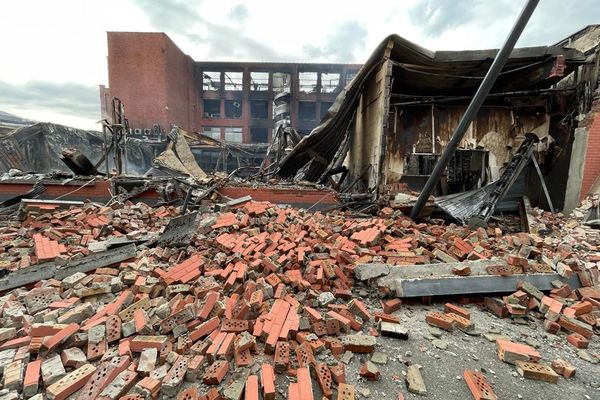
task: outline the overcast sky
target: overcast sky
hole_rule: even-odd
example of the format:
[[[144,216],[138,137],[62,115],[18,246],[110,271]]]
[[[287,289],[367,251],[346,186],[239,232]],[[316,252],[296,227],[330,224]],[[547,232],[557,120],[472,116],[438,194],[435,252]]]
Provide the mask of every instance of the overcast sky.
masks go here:
[[[30,119],[55,122],[88,129],[100,129],[96,122],[99,118],[98,84],[108,85],[106,31],[165,31],[183,51],[198,60],[306,61],[319,62],[363,63],[379,42],[389,34],[396,33],[431,50],[447,50],[497,48],[501,45],[524,4],[524,0],[439,0],[365,1],[205,0],[102,0],[21,0],[3,3],[0,19],[0,39],[2,54],[0,65],[0,109]],[[541,0],[517,46],[531,46],[552,44],[589,24],[600,23],[600,0]]]

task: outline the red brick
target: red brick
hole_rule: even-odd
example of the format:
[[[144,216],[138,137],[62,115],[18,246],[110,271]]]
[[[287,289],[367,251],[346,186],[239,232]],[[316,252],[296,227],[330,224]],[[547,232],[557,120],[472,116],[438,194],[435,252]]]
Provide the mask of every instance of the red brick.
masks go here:
[[[196,330],[190,333],[190,340],[195,341],[206,336],[219,327],[220,322],[218,317],[214,317],[200,325]]]
[[[453,313],[461,316],[466,319],[470,319],[470,312],[467,310],[461,307],[455,305],[451,303],[446,303],[444,306],[444,312],[447,313]]]
[[[301,400],[302,398],[299,388],[299,384],[295,382],[291,382],[288,386],[288,393],[287,400]]]
[[[102,363],[90,377],[87,381],[80,394],[78,400],[94,399],[98,398],[103,389],[109,384],[123,371],[129,366],[130,362],[129,357],[123,357],[115,363],[109,362]]]
[[[513,364],[517,361],[529,361],[536,362],[541,359],[540,353],[530,346],[524,344],[512,342],[507,340],[499,339],[496,342],[498,349],[498,355],[501,360],[511,364]]]
[[[466,331],[470,331],[474,329],[474,325],[470,320],[463,317],[454,313],[448,313],[444,314],[446,315],[455,321],[457,327],[461,330]]]
[[[288,368],[289,364],[290,346],[288,342],[284,341],[278,341],[275,350],[274,359],[275,367],[276,371],[280,373],[284,372]]]
[[[249,329],[249,321],[245,320],[227,319],[226,319],[222,322],[221,327],[221,331],[226,332],[239,332],[248,331]]]
[[[63,400],[83,387],[95,371],[95,367],[90,364],[86,364],[81,367],[69,373],[53,384],[47,387],[46,394],[50,400]]]
[[[93,361],[99,359],[105,354],[107,345],[106,340],[102,340],[101,342],[95,343],[88,342],[87,352],[86,356],[88,360]]]
[[[52,351],[62,343],[68,339],[68,338],[79,330],[79,325],[75,323],[72,323],[52,336],[46,339],[43,344],[48,353]]]
[[[543,326],[545,331],[550,333],[552,334],[556,334],[560,331],[561,327],[560,326],[557,322],[549,320],[544,320]]]
[[[251,352],[249,349],[247,349],[240,352],[236,352],[234,353],[235,363],[237,368],[240,368],[252,365],[253,359]]]
[[[492,388],[483,374],[477,371],[464,370],[463,376],[468,387],[472,395],[474,400],[497,400],[497,397],[494,392]]]
[[[401,321],[399,317],[395,316],[389,314],[376,312],[374,315],[376,323],[377,322],[382,321],[394,323],[400,323]]]
[[[387,301],[381,301],[381,303],[384,313],[389,314],[390,314],[400,309],[402,303],[400,299],[394,298],[396,299],[385,300]]]
[[[229,369],[229,363],[225,360],[217,360],[207,369],[203,377],[203,383],[207,385],[217,385],[223,380]]]
[[[351,312],[360,317],[364,320],[366,321],[370,321],[371,317],[371,316],[365,304],[361,301],[357,299],[352,299],[348,304],[348,308],[349,308]]]
[[[580,349],[584,349],[588,348],[589,344],[589,342],[586,338],[581,335],[577,333],[572,333],[567,336],[567,341],[572,345]]]
[[[568,379],[574,376],[576,372],[576,368],[571,364],[565,361],[561,360],[554,360],[551,365],[552,369],[558,374]]]
[[[349,384],[343,383],[341,383],[338,388],[338,393],[337,400],[355,400],[355,390],[354,386]]]
[[[311,319],[313,321],[321,321],[323,318],[321,314],[317,311],[312,308],[307,306],[308,307],[304,307],[304,309],[307,313],[310,320]]]
[[[308,367],[297,368],[298,386],[298,390],[300,397],[300,399],[305,400],[314,400],[313,392],[312,387],[312,383]]]
[[[246,381],[245,389],[244,400],[259,400],[258,385],[258,377],[255,375],[249,375]]]
[[[128,343],[130,350],[134,352],[141,352],[147,348],[155,348],[160,351],[163,347],[164,348],[168,340],[166,336],[157,336],[159,335],[149,336],[139,335],[128,341],[123,341],[119,344]]]
[[[176,400],[199,400],[198,389],[194,387],[190,387],[178,393]],[[203,396],[204,399],[207,396]]]
[[[563,315],[561,315],[558,321],[559,325],[564,329],[570,332],[574,332],[579,334],[583,336],[587,339],[591,338],[593,335],[593,329],[590,325],[585,323],[568,317]]]
[[[504,318],[508,317],[508,310],[506,307],[505,303],[501,300],[497,298],[489,297],[485,297],[484,300],[484,304],[487,310],[496,316],[500,318]]]
[[[263,400],[275,400],[275,377],[274,373],[273,368],[270,364],[263,363],[261,366],[261,382],[263,389]]]
[[[330,370],[329,369],[326,364],[322,363],[318,363],[315,367],[316,376],[320,387],[323,394],[326,398],[330,398],[332,394],[332,386],[333,382]]]
[[[29,397],[37,393],[39,383],[40,373],[41,366],[42,360],[36,360],[28,363],[26,369],[23,384],[23,392]]]
[[[452,331],[455,329],[456,323],[453,319],[444,314],[437,312],[430,312],[426,317],[426,322],[431,325],[441,328],[448,331]]]

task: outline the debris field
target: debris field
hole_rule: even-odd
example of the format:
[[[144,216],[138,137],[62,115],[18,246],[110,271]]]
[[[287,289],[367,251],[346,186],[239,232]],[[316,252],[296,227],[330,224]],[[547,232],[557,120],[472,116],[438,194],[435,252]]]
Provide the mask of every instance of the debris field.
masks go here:
[[[412,336],[399,317],[404,301],[374,279],[356,280],[357,269],[384,263],[394,270],[422,264],[434,270],[437,263],[466,263],[453,271],[457,280],[471,275],[467,262],[503,260],[487,266],[487,274],[502,277],[552,273],[566,279],[577,276],[582,286],[575,288],[557,278],[551,291],[544,293],[526,280],[520,280],[511,295],[481,298],[478,305],[499,318],[534,318],[548,333],[561,335],[591,363],[600,362],[600,353],[588,346],[596,340],[600,321],[600,255],[595,230],[560,215],[537,211],[535,217],[540,233],[513,233],[494,227],[473,230],[438,220],[417,223],[390,208],[383,208],[377,217],[359,217],[340,211],[325,213],[279,207],[267,202],[246,201],[216,212],[206,209],[198,213],[193,236],[185,246],[158,247],[157,242],[169,221],[179,215],[179,208],[128,203],[103,206],[88,202],[77,206],[52,202],[28,203],[20,209],[21,221],[5,223],[0,229],[0,291],[0,345],[1,399],[213,399],[351,399],[364,397],[347,379],[346,358],[354,354],[370,355],[358,370],[361,379],[376,381],[381,378],[378,336],[386,336],[398,341],[398,348]],[[565,360],[547,358],[537,348],[497,335],[497,356],[525,378],[554,383],[574,377],[576,368]],[[435,306],[422,322],[445,331],[461,330],[471,334],[481,334],[459,297],[455,301]],[[428,393],[422,365],[405,361],[404,384],[394,398]],[[462,378],[475,399],[500,399],[481,371],[465,370]],[[378,301],[363,294],[371,289]]]

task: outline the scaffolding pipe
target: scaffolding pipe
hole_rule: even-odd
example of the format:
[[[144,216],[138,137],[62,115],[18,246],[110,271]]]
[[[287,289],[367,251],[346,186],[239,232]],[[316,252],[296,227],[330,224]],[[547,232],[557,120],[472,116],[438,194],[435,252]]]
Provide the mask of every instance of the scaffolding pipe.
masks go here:
[[[410,216],[413,220],[419,216],[427,201],[433,192],[439,181],[451,157],[466,133],[468,127],[476,115],[503,68],[520,36],[528,22],[539,1],[540,0],[528,0],[528,1],[518,18],[503,46],[498,53],[486,75],[466,110],[454,132],[452,137],[435,166],[416,202],[411,211]]]

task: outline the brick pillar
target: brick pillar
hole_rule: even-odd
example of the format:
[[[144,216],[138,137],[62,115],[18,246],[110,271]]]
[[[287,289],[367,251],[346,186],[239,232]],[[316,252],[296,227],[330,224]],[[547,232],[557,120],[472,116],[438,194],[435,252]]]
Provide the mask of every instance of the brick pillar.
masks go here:
[[[585,198],[595,181],[600,175],[600,105],[595,106],[588,125],[588,139],[584,165],[584,169],[580,195],[580,200]]]
[[[249,94],[251,90],[251,78],[249,69],[246,66],[243,70],[243,89],[241,103],[242,101],[242,117],[241,115],[242,123],[242,143],[251,143],[250,128],[250,107]]]

